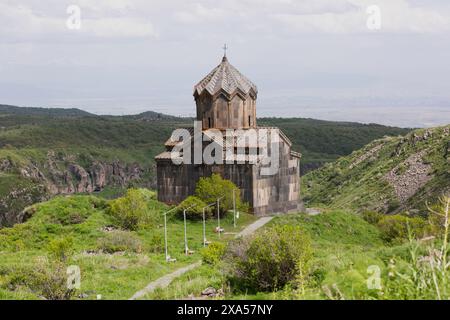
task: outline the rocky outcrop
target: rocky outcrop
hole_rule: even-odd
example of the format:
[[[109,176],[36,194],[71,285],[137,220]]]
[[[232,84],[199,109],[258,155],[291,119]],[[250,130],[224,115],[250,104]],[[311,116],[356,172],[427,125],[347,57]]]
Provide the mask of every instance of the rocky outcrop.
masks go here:
[[[13,189],[5,194],[0,194],[0,227],[21,222],[27,217],[22,213],[25,207],[58,194],[66,194],[99,192],[108,186],[121,187],[125,188],[132,184],[149,186],[151,182],[143,181],[144,170],[138,163],[125,163],[119,160],[108,162],[95,160],[87,161],[81,161],[72,155],[57,155],[50,150],[44,163],[30,162],[25,165],[14,164],[10,159],[0,159],[0,173],[10,173],[15,174],[21,179],[29,182],[30,187]]]
[[[9,226],[25,221],[29,217],[28,215],[29,211],[24,210],[26,207],[38,202],[44,201],[48,199],[45,188],[43,185],[38,184],[33,186],[25,187],[18,186],[13,188],[9,193],[0,198],[0,227]]]
[[[7,159],[0,159],[0,172],[8,172],[13,168],[13,164],[12,164],[11,160]]]
[[[412,213],[428,214],[427,206],[436,203],[439,197],[450,192],[450,125],[440,127],[415,130],[403,137],[387,137],[373,142],[362,149],[353,153],[349,156],[340,158],[334,163],[326,166],[303,178],[303,196],[307,205],[316,206],[324,204],[329,207],[349,209],[362,212],[370,210],[385,213],[403,212],[407,210]]]
[[[401,203],[404,203],[412,196],[432,178],[430,174],[432,167],[431,165],[423,163],[422,159],[426,152],[422,151],[409,157],[406,161],[398,165],[387,174],[386,178],[389,183],[394,189],[397,197]]]
[[[372,157],[376,157],[375,158],[378,156],[378,152],[381,150],[384,145],[384,143],[380,143],[371,149],[366,152],[365,152],[360,156],[358,157],[350,164],[349,169],[352,169],[357,166],[361,163],[368,159]]]
[[[89,193],[101,191],[107,186],[127,187],[130,182],[140,180],[143,175],[144,171],[137,163],[127,164],[117,161],[109,163],[94,160],[92,163],[84,167],[75,162],[73,158],[56,159],[54,154],[49,154],[48,158],[43,170],[48,172],[46,174],[35,167],[25,171],[28,176],[36,177],[44,183],[49,191],[51,195],[60,194],[85,193]],[[68,163],[65,162],[70,159]]]
[[[431,139],[433,137],[434,131],[433,129],[427,129],[422,133],[414,132],[411,134],[401,138],[401,139],[395,148],[395,150],[392,156],[399,156],[407,151],[408,146],[412,146],[414,147],[417,143]],[[447,128],[444,128],[443,132],[445,136],[445,133]]]

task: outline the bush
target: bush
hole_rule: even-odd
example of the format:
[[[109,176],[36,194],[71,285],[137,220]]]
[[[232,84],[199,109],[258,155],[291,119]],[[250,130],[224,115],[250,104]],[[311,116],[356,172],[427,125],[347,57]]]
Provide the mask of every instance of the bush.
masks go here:
[[[221,260],[225,253],[226,249],[226,248],[225,244],[216,242],[214,242],[209,244],[206,248],[203,248],[200,252],[202,257],[202,261],[207,264],[213,265],[217,265]]]
[[[179,204],[176,211],[179,217],[183,218],[183,213],[185,209],[187,209],[186,214],[187,219],[197,220],[201,220],[203,217],[203,209],[208,205],[197,197],[193,196],[189,196],[189,197]],[[205,214],[206,218],[211,217],[211,207],[205,208]]]
[[[298,226],[284,225],[271,227],[256,235],[251,239],[245,238],[232,243],[227,251],[225,261],[231,261],[226,267],[225,274],[229,274],[232,281],[246,289],[257,291],[275,291],[283,287],[291,281],[295,281],[300,271],[304,276],[309,274],[309,263],[312,257],[311,242],[309,235],[302,229]]]
[[[30,287],[35,291],[40,292],[41,295],[50,300],[70,300],[75,293],[75,289],[68,287],[67,276],[67,266],[61,263],[57,263],[52,265],[43,265],[37,268],[33,278],[30,283]]]
[[[66,265],[60,262],[50,262],[45,259],[40,259],[33,267],[27,268],[16,268],[7,276],[5,283],[7,288],[12,291],[17,290],[22,287],[26,287],[35,294],[49,300],[70,300],[75,294],[75,289],[68,286],[67,267]]]
[[[150,241],[150,251],[153,253],[162,253],[164,250],[164,240],[163,236],[159,233],[154,233],[151,238]]]
[[[157,193],[154,191],[147,189],[143,188],[134,189],[140,193],[143,198],[145,198],[146,201],[155,200],[157,199]]]
[[[224,214],[229,210],[233,209],[233,190],[235,190],[236,202],[236,208],[242,211],[246,210],[246,206],[242,202],[239,188],[232,182],[228,180],[223,179],[219,174],[213,174],[211,177],[201,178],[197,184],[195,192],[195,195],[204,202],[208,204],[216,202],[218,198],[225,197],[220,200],[220,214]]]
[[[33,206],[27,209],[26,216],[33,216],[37,219],[50,223],[64,225],[71,225],[83,223],[87,219],[94,213],[96,209],[103,209],[105,205],[105,201],[93,196],[84,196],[77,195],[73,196],[60,196],[56,197],[50,201]]]
[[[395,199],[391,199],[388,203],[387,213],[391,213],[395,211],[399,208],[401,204],[400,204],[399,200]]]
[[[109,214],[115,218],[119,226],[127,230],[137,230],[141,226],[149,222],[150,218],[148,211],[148,206],[147,202],[149,199],[147,195],[143,193],[141,189],[129,189],[124,197],[116,199],[111,202],[108,210]]]
[[[378,223],[384,216],[383,214],[373,211],[364,211],[361,215],[364,220],[369,223],[374,225],[378,224]]]
[[[401,215],[387,215],[380,219],[377,225],[381,232],[381,235],[384,240],[388,242],[401,241],[408,239],[408,227],[413,237],[422,237],[428,232],[427,225],[427,221],[421,218],[417,217],[409,217]]]
[[[98,240],[98,249],[106,253],[124,252],[125,251],[138,253],[142,251],[142,243],[138,237],[129,232],[123,231],[114,231],[110,233],[105,237]]]
[[[48,245],[47,249],[51,257],[57,260],[58,261],[64,262],[68,260],[68,258],[72,255],[73,251],[73,239],[69,237],[66,237],[62,238],[52,239]]]

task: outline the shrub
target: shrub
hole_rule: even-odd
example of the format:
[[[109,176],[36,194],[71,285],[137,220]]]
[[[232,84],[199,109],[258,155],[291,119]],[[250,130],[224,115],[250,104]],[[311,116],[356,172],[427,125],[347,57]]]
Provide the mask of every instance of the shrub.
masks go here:
[[[156,200],[157,198],[157,193],[154,191],[148,189],[142,188],[137,188],[139,189],[134,189],[138,192],[148,201],[152,200]]]
[[[223,197],[220,201],[220,214],[225,214],[229,210],[233,209],[233,190],[235,190],[236,202],[236,206],[239,210],[244,211],[245,207],[241,200],[240,191],[238,187],[232,182],[228,180],[223,179],[219,174],[213,174],[211,177],[201,178],[197,184],[195,192],[195,195],[200,199],[207,204],[213,203],[217,201],[217,199]]]
[[[187,219],[198,220],[203,219],[203,209],[208,205],[197,197],[193,196],[189,196],[182,202],[178,206],[176,211],[179,216],[183,218],[183,213],[185,209],[187,209],[186,214]],[[205,209],[205,215],[208,219],[211,215],[211,207]]]
[[[67,265],[60,263],[45,265],[38,266],[35,273],[33,278],[30,282],[30,286],[32,290],[38,292],[48,300],[70,300],[75,293],[75,289],[69,288],[67,280]]]
[[[408,238],[408,227],[412,234],[416,237],[423,237],[428,231],[427,227],[427,223],[424,219],[417,217],[409,217],[401,215],[387,215],[380,219],[377,225],[381,232],[381,235],[384,240],[388,242],[407,240]]]
[[[384,298],[388,299],[423,300],[449,300],[450,296],[450,279],[448,259],[449,244],[448,235],[450,228],[450,198],[447,196],[443,196],[438,200],[441,203],[429,209],[430,216],[438,216],[442,223],[436,235],[442,240],[438,242],[433,242],[426,246],[422,243],[410,239],[408,244],[409,258],[405,263],[397,263],[396,259],[392,259],[389,266],[389,274],[392,274],[385,283],[385,293]]]
[[[214,243],[210,243],[207,247],[202,249],[201,251],[202,261],[207,264],[213,265],[217,265],[221,260],[225,253],[226,249],[226,248],[225,244],[216,242],[212,242]]]
[[[59,238],[51,240],[47,247],[48,253],[49,251],[50,256],[58,261],[65,262],[72,255],[73,251],[73,239],[70,237],[62,237],[64,238]]]
[[[127,230],[137,230],[141,226],[149,221],[147,201],[149,201],[147,197],[141,190],[137,189],[131,189],[127,191],[125,196],[112,201],[110,204],[108,211],[110,215],[114,217],[120,226],[121,227]]]
[[[7,277],[5,282],[7,289],[14,291],[22,287],[26,287],[35,294],[49,300],[70,300],[76,292],[75,289],[68,286],[67,268],[64,263],[54,261],[50,263],[47,259],[40,259],[33,267],[19,268],[15,268]]]
[[[374,211],[363,211],[361,215],[364,220],[369,223],[375,225],[382,219],[384,215],[378,212]]]
[[[71,225],[83,223],[97,209],[103,208],[105,204],[104,200],[91,196],[84,196],[76,195],[74,196],[59,196],[47,202],[36,205],[28,209],[26,215],[30,216],[32,215],[36,218],[49,223],[65,225]]]
[[[302,229],[298,226],[284,225],[271,227],[256,235],[251,239],[241,239],[231,244],[226,254],[225,261],[230,261],[225,271],[237,285],[241,285],[248,289],[256,291],[275,291],[283,287],[289,282],[295,280],[300,271],[304,277],[309,274],[309,263],[312,257],[311,242],[309,235]]]
[[[391,213],[395,211],[399,208],[401,204],[400,204],[399,200],[395,199],[391,199],[388,203],[387,213]]]
[[[163,236],[159,233],[154,233],[151,238],[150,241],[150,251],[154,253],[159,253],[163,252],[164,248],[164,240]]]
[[[108,253],[123,252],[125,251],[138,253],[142,251],[142,245],[140,239],[136,236],[129,232],[123,231],[114,231],[109,233],[103,238],[99,239],[98,244],[98,248],[104,252]]]

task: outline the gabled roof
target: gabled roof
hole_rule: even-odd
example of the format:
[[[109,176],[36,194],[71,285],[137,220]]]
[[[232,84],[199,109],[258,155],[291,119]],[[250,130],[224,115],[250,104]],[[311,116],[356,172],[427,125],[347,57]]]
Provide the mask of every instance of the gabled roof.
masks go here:
[[[223,140],[218,142],[225,150],[230,146],[233,150],[233,154],[239,157],[239,160],[247,159],[244,161],[249,161],[252,163],[259,161],[263,155],[259,154],[256,157],[251,155],[237,155],[235,148],[239,147],[260,148],[262,142],[262,148],[266,148],[266,144],[272,140],[266,141],[265,138],[260,136],[260,132],[264,130],[276,130],[282,140],[290,147],[292,146],[292,142],[288,138],[279,128],[273,127],[259,127],[255,129],[243,129],[244,135],[235,133],[234,131],[228,132],[225,130],[221,130],[223,136]],[[168,150],[155,157],[156,160],[171,160],[171,154],[170,150],[179,143],[182,142],[182,139],[172,139],[172,137],[166,141],[165,145]],[[257,141],[247,140],[245,133],[251,130],[257,132]],[[215,131],[204,130],[199,138],[203,143],[203,136],[207,136],[211,140],[213,140],[213,132]],[[181,128],[174,130],[187,130],[192,138],[194,137],[194,127],[189,127],[187,128]],[[291,150],[290,155],[296,158],[301,158],[301,154]],[[177,138],[181,135],[175,134]],[[228,157],[228,154],[224,155]]]
[[[227,57],[224,56],[221,63],[202,80],[195,86],[194,95],[200,95],[206,91],[213,96],[220,93],[224,93],[231,97],[236,94],[240,94],[244,96],[250,95],[256,99],[257,93],[257,87],[247,78],[243,75],[233,66],[229,63]]]

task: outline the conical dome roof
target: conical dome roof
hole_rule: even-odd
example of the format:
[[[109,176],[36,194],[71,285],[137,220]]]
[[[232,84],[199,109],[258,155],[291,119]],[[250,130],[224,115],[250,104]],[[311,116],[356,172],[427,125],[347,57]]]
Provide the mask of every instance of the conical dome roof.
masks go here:
[[[227,57],[224,56],[221,63],[202,80],[195,86],[194,95],[201,95],[206,90],[209,94],[213,96],[219,93],[224,93],[230,97],[232,97],[236,94],[240,94],[244,96],[250,95],[256,99],[257,93],[257,87],[248,78],[243,75],[233,66],[229,63]]]

